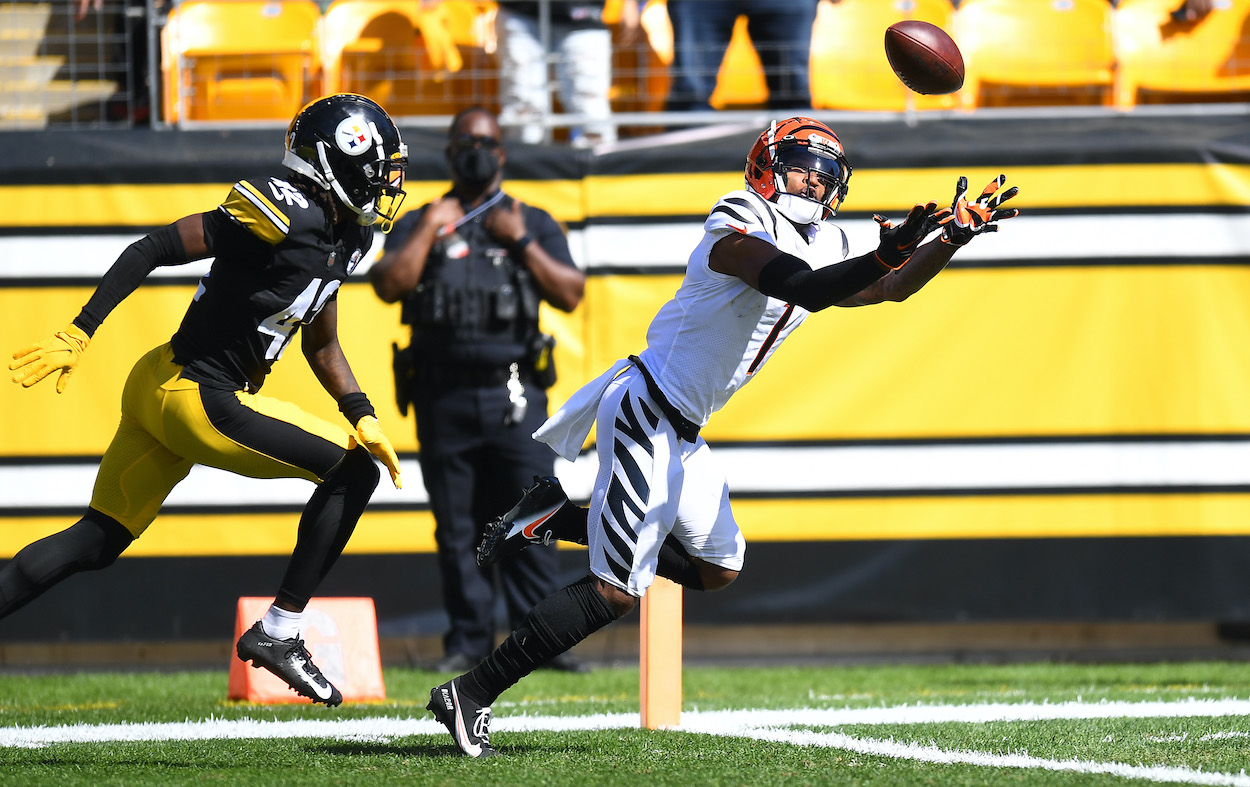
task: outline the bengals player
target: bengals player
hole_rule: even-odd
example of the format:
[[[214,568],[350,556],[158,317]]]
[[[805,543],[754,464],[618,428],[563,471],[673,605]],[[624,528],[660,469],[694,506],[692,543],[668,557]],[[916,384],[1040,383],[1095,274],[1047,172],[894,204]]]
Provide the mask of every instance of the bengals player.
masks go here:
[[[597,423],[598,470],[588,509],[571,504],[555,478],[540,478],[509,513],[487,524],[477,558],[483,564],[553,538],[588,544],[589,574],[539,603],[520,626],[476,668],[433,689],[428,707],[449,730],[462,752],[475,757],[495,754],[489,740],[490,705],[503,692],[535,668],[631,610],[658,574],[695,590],[719,590],[735,580],[743,565],[745,543],[731,510],[728,487],[699,431],[739,388],[751,380],[808,314],[832,306],[858,306],[908,298],[939,273],[960,247],[1018,212],[999,205],[1016,194],[1015,187],[1000,192],[1001,174],[974,201],[966,199],[967,178],[960,178],[951,208],[919,203],[898,225],[877,214],[879,246],[851,259],[845,233],[824,221],[834,216],[847,194],[852,171],[837,135],[822,122],[799,116],[769,124],[746,156],[745,189],[728,193],[712,208],[677,292],[652,320],[642,352],[618,363],[577,392],[533,435],[568,460],[576,458],[592,426]],[[925,243],[940,228],[941,236]]]
[[[303,609],[344,548],[380,477],[373,456],[386,466],[396,487],[401,484],[398,460],[343,353],[337,334],[337,292],[372,244],[375,225],[387,232],[402,202],[406,147],[384,109],[363,96],[339,93],[307,104],[292,121],[286,134],[285,177],[238,181],[217,209],[183,218],[130,245],[109,269],[78,316],[55,336],[13,355],[14,381],[28,388],[58,371],[57,393],[64,388],[99,325],[155,268],[213,257],[174,336],[137,360],[124,386],[120,425],[102,460],[88,510],[75,525],[25,547],[0,570],[0,619],[71,574],[107,567],[153,522],[169,492],[199,463],[258,478],[303,478],[317,485],[302,514],[291,560],[271,608],[236,644],[239,658],[275,673],[300,695],[334,707],[343,697],[314,664],[299,634]],[[352,432],[259,392],[270,369],[302,328],[301,351],[318,379],[352,426]]]

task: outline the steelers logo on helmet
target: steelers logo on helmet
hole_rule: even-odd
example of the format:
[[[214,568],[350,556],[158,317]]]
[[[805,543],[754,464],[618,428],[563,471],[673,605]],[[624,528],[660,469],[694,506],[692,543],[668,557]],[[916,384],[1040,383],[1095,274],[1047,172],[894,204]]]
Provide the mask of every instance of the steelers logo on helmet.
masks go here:
[[[339,148],[345,153],[352,156],[362,155],[370,149],[372,140],[371,131],[359,117],[349,116],[339,123],[334,136]]]
[[[748,155],[745,173],[747,187],[776,205],[779,212],[795,223],[810,224],[829,218],[837,212],[848,191],[851,169],[836,134],[824,124],[809,118],[796,117],[779,122],[774,121],[759,137]]]

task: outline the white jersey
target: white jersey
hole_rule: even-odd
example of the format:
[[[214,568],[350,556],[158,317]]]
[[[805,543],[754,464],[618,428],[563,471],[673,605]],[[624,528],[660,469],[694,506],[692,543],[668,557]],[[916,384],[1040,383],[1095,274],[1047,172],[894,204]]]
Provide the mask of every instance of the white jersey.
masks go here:
[[[738,277],[713,271],[708,265],[713,244],[732,233],[751,235],[807,262],[814,269],[844,260],[849,251],[845,233],[831,224],[810,225],[805,235],[775,209],[774,205],[751,191],[741,190],[726,194],[715,206],[704,223],[704,236],[689,258],[685,276],[674,297],[659,310],[647,331],[647,347],[639,356],[670,403],[689,420],[703,427],[713,413],[722,408],[734,393],[755,375],[786,337],[807,317],[807,310],[760,293]]]

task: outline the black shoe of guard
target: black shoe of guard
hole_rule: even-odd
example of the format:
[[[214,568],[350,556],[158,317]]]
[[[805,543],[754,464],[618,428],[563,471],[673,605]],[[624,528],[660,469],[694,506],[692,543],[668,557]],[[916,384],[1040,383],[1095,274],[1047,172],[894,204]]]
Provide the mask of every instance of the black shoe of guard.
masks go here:
[[[457,745],[464,754],[473,758],[497,756],[498,753],[489,742],[489,728],[491,717],[491,707],[480,705],[458,691],[458,677],[431,690],[430,699],[427,709],[432,711],[437,720],[447,727]]]
[[[264,631],[258,620],[239,640],[236,647],[238,657],[245,663],[251,662],[253,667],[264,668],[278,677],[299,695],[332,707],[341,705],[343,695],[323,675],[320,670],[313,662],[303,640],[297,637],[281,640],[270,637]]]
[[[549,544],[557,539],[552,523],[553,517],[568,500],[557,478],[535,476],[535,485],[525,491],[520,501],[510,511],[486,524],[477,552],[477,564],[482,567],[490,566],[501,558],[517,554],[533,544]]]

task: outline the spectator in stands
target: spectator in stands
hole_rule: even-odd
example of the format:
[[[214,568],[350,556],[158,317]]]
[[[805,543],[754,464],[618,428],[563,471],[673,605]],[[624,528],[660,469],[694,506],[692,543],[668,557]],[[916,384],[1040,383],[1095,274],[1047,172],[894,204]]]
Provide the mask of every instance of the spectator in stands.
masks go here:
[[[669,111],[711,111],[710,99],[716,87],[718,71],[729,45],[737,18],[745,14],[751,39],[760,58],[769,92],[768,108],[773,110],[807,108],[811,106],[809,63],[812,32],[819,0],[669,0],[667,6],[674,37],[673,79],[666,107]]]
[[[512,2],[500,5],[497,21],[500,91],[500,122],[508,139],[536,145],[548,138],[540,119],[548,112],[549,81],[548,56],[554,54],[559,97],[564,113],[586,115],[590,120],[570,129],[570,140],[575,146],[584,147],[617,140],[617,129],[610,119],[612,35],[608,22],[618,23],[620,44],[631,44],[640,31],[638,0],[615,0],[620,10],[619,20],[605,19],[605,2],[581,2],[577,0],[551,0],[546,38],[539,2]]]
[[[1204,18],[1213,10],[1214,0],[1183,0],[1180,6],[1170,13],[1173,21],[1184,23],[1191,23],[1200,21]]]

